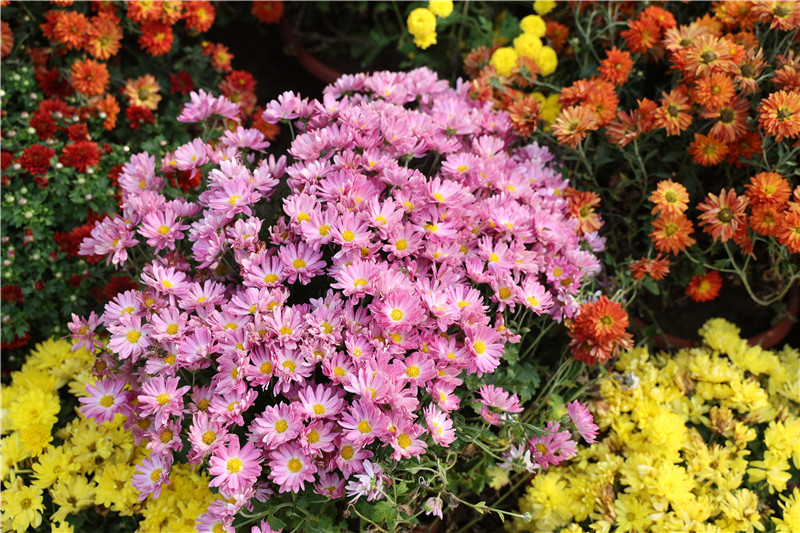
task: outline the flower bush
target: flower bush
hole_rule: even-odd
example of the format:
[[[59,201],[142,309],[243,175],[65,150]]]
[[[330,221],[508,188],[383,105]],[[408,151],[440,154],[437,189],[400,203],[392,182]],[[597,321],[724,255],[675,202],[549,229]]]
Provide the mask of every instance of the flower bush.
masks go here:
[[[186,95],[197,86],[218,86],[227,97],[240,103],[241,115],[249,119],[255,111],[255,79],[245,71],[231,70],[231,55],[225,47],[197,39],[215,22],[215,9],[211,3],[82,2],[56,6],[47,3],[3,2],[3,41],[2,108],[4,131],[2,150],[2,186],[3,323],[2,344],[4,351],[61,332],[72,311],[83,314],[121,291],[133,287],[130,276],[97,266],[97,257],[78,258],[78,245],[97,219],[116,210],[118,190],[116,180],[119,169],[132,153],[143,149],[162,155],[167,141],[180,143],[190,139],[190,131],[175,119]],[[187,190],[199,185],[185,172],[170,175],[171,186]],[[55,317],[52,321],[36,320],[42,316]]]
[[[193,531],[195,520],[217,496],[209,490],[207,477],[180,464],[170,472],[170,483],[157,501],[139,502],[137,491],[131,484],[135,474],[135,465],[151,453],[143,443],[135,444],[133,434],[125,426],[125,416],[119,415],[99,425],[83,416],[77,408],[87,395],[84,387],[95,382],[92,372],[95,356],[83,348],[75,350],[69,341],[49,339],[33,348],[21,369],[10,374],[10,383],[2,388],[3,415],[0,448],[2,455],[3,510],[0,522],[4,531],[63,531],[134,531],[138,527],[150,531]]]
[[[615,372],[603,379],[588,406],[599,428],[597,441],[560,466],[538,473],[519,502],[520,510],[532,514],[531,523],[514,520],[514,531],[671,531],[736,532],[760,530],[790,533],[800,522],[800,494],[795,482],[800,472],[800,382],[800,351],[787,345],[781,352],[767,351],[740,338],[739,328],[722,319],[711,319],[702,327],[703,347],[651,354],[644,347],[625,352],[614,364]]]
[[[584,287],[600,265],[592,251],[603,247],[595,232],[581,233],[562,192],[568,185],[552,167],[550,153],[534,144],[514,147],[508,117],[468,98],[466,84],[453,89],[427,69],[346,76],[326,89],[322,101],[309,101],[289,92],[267,105],[263,118],[269,123],[285,122],[299,132],[289,150],[290,160],[261,154],[268,144],[256,129],[213,127],[215,117],[236,121],[239,106],[204,92],[193,93],[178,120],[203,124],[208,134],[177,148],[161,161],[160,172],[175,168],[200,174],[205,186],[196,201],[168,197],[154,157],[136,153],[120,172],[123,215],[100,221],[81,245],[81,253],[103,255],[114,265],[136,264],[143,288],[122,293],[108,303],[102,317],[75,318],[69,327],[80,346],[96,351],[101,324],[111,338],[97,357],[108,365],[90,391],[83,413],[102,423],[124,413],[137,439],[153,451],[138,467],[134,487],[157,499],[173,463],[202,465],[229,504],[211,506],[197,527],[231,529],[240,510],[238,525],[266,518],[273,527],[301,517],[310,528],[348,527],[339,514],[320,513],[326,498],[355,502],[347,508],[367,523],[398,524],[415,520],[423,506],[441,515],[441,500],[459,449],[484,445],[480,436],[497,444],[554,434],[547,452],[568,458],[576,444],[556,420],[543,429],[513,415],[531,395],[530,382],[522,398],[502,390],[488,380],[504,356],[516,363],[537,346],[523,338],[519,349],[505,350],[523,334],[541,335],[551,324],[577,315]],[[285,175],[288,191],[280,217],[268,201]],[[474,415],[467,426],[459,409],[479,387]],[[426,487],[411,489],[420,474],[432,479]],[[488,427],[503,422],[503,440]]]
[[[712,2],[688,6],[633,4],[566,4],[547,15],[576,37],[561,57],[563,66],[550,79],[532,76],[526,62],[508,51],[501,66],[496,57],[482,71],[472,70],[475,96],[507,109],[520,135],[550,136],[572,182],[595,198],[607,224],[609,271],[603,275],[630,300],[643,289],[661,296],[635,305],[640,317],[662,305],[669,308],[684,300],[709,301],[722,291],[740,284],[753,301],[762,306],[777,304],[800,277],[797,265],[800,191],[796,177],[797,138],[800,133],[800,98],[797,81],[797,7],[787,2]],[[469,56],[465,67],[482,66],[488,53],[477,51]],[[541,91],[556,91],[548,96],[559,100],[551,106]]]

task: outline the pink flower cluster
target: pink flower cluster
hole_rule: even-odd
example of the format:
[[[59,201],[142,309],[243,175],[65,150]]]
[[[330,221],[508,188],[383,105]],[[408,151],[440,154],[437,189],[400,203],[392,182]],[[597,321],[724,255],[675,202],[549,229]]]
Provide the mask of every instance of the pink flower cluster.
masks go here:
[[[134,482],[144,498],[159,492],[184,436],[189,441],[188,462],[207,465],[212,482],[228,500],[217,500],[200,519],[200,529],[220,524],[229,531],[236,511],[275,492],[298,492],[310,486],[327,497],[379,498],[388,479],[382,474],[388,460],[416,459],[432,446],[449,446],[457,437],[450,414],[461,405],[463,377],[493,372],[499,366],[506,342],[519,339],[504,325],[504,311],[522,307],[546,319],[572,316],[580,309],[575,298],[583,282],[600,268],[593,251],[603,247],[596,234],[579,236],[561,192],[568,184],[549,164],[553,155],[536,145],[514,147],[509,116],[468,98],[465,84],[453,89],[427,69],[408,72],[345,76],[326,89],[322,101],[308,101],[288,92],[266,106],[264,120],[291,120],[301,131],[289,150],[292,160],[252,156],[267,145],[259,132],[239,127],[218,142],[193,141],[167,156],[159,169],[201,172],[205,185],[196,202],[165,198],[153,156],[138,153],[123,169],[119,181],[123,191],[123,216],[101,222],[81,245],[82,253],[106,254],[114,264],[126,264],[129,249],[143,239],[155,257],[139,272],[143,289],[122,293],[109,302],[100,321],[111,336],[104,359],[110,364],[84,401],[84,413],[100,422],[123,412],[127,427],[152,450]],[[500,424],[499,412],[519,412],[518,398],[493,387],[481,389],[486,420]],[[228,101],[195,93],[182,118],[233,113]],[[290,192],[283,200],[283,217],[269,227],[262,207],[284,175]],[[93,346],[98,320],[75,318],[69,327],[85,346]]]

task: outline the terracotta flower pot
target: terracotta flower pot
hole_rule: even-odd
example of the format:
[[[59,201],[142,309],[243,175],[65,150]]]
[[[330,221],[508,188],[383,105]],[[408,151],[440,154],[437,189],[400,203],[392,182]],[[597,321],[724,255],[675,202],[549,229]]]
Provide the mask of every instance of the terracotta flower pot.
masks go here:
[[[753,346],[758,345],[765,349],[775,347],[787,336],[797,321],[798,313],[800,309],[800,285],[795,284],[789,291],[787,297],[787,306],[780,319],[770,328],[747,338],[748,343]],[[681,348],[691,348],[699,345],[701,341],[678,336],[665,331],[654,337],[655,344],[660,348],[676,347]],[[637,317],[632,317],[632,324],[640,329],[646,327],[646,323]]]

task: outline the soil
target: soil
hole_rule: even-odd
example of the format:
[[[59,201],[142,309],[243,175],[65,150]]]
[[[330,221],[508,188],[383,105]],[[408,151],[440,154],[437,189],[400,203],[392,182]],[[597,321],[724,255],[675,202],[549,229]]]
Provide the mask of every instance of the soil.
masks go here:
[[[785,316],[772,307],[762,307],[752,301],[746,290],[735,277],[723,277],[723,285],[717,298],[711,301],[698,303],[674,289],[666,301],[659,296],[649,293],[640,295],[640,303],[654,315],[659,327],[666,333],[695,341],[701,340],[698,331],[708,318],[717,317],[725,319],[739,326],[743,338],[751,337],[769,329]],[[653,320],[649,313],[640,311],[637,316],[647,325],[652,324]],[[796,324],[788,337],[797,337],[799,328]]]

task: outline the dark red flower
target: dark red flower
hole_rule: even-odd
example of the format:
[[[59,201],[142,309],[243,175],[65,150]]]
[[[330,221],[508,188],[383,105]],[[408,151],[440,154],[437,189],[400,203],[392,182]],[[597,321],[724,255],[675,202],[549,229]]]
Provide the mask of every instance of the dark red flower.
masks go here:
[[[68,126],[67,130],[67,134],[70,140],[75,141],[87,140],[89,134],[87,125],[84,123],[76,123]]]
[[[80,172],[85,172],[88,167],[95,166],[100,160],[101,155],[98,147],[95,142],[83,140],[75,142],[74,144],[65,146],[59,159],[62,164],[74,168]]]
[[[3,149],[0,153],[0,170],[5,171],[13,162],[15,158],[12,152]]]
[[[130,290],[138,289],[138,284],[132,280],[133,279],[126,275],[124,276],[113,277],[105,286],[103,291],[104,295],[104,301],[108,301],[115,297],[118,294]]]
[[[41,280],[37,280],[34,284],[34,288],[36,291],[40,291],[44,290],[45,286],[44,282]]]
[[[55,66],[50,69],[42,69],[37,71],[34,76],[38,86],[48,97],[54,97],[65,98],[73,94],[74,90],[66,77],[62,77],[59,71]]]
[[[19,302],[20,304],[24,303],[24,297],[21,290],[19,286],[15,284],[13,285],[7,284],[0,287],[0,299],[10,302]]]
[[[18,348],[24,346],[30,341],[29,332],[26,332],[23,336],[15,337],[12,341],[8,343],[4,342],[0,343],[0,348],[4,350],[8,350]]]
[[[39,139],[43,140],[49,138],[55,138],[55,134],[58,129],[58,127],[50,112],[46,111],[37,111],[32,114],[29,124],[34,128]]]
[[[68,284],[73,288],[78,288],[81,283],[83,279],[82,275],[76,274],[72,274],[68,279]]]
[[[170,87],[171,94],[178,94],[187,95],[196,87],[190,74],[186,70],[182,70],[174,74],[170,74],[169,77],[171,86]]]
[[[35,184],[42,189],[46,189],[49,185],[49,181],[47,177],[35,176],[34,179]]]
[[[110,169],[108,173],[108,177],[113,187],[118,187],[119,184],[118,181],[119,176],[121,173],[123,167],[122,163],[114,166]]]
[[[26,148],[22,155],[17,160],[23,168],[32,175],[44,175],[50,167],[50,160],[55,154],[55,150],[42,145],[35,144]]]
[[[149,109],[139,106],[129,106],[126,111],[126,115],[130,123],[131,128],[138,130],[143,123],[155,123],[155,116]]]

